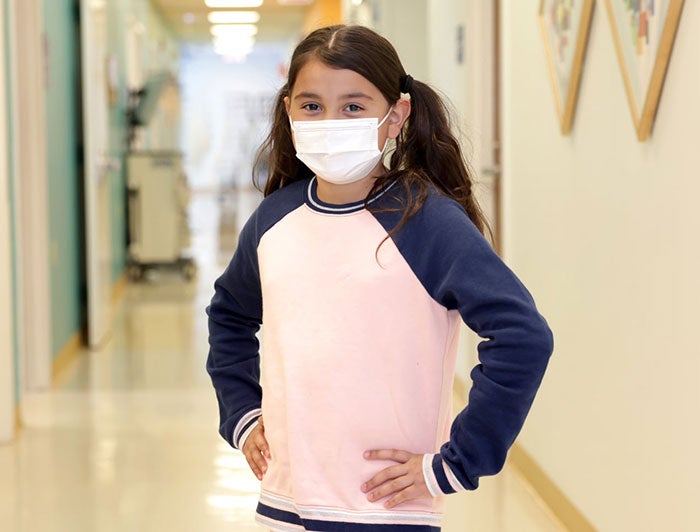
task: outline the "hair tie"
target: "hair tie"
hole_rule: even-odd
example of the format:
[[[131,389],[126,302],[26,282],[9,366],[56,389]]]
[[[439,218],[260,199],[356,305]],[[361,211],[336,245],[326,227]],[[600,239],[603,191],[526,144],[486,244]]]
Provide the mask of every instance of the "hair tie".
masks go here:
[[[410,75],[406,75],[403,80],[401,86],[400,91],[403,93],[410,93],[413,87],[413,77]]]

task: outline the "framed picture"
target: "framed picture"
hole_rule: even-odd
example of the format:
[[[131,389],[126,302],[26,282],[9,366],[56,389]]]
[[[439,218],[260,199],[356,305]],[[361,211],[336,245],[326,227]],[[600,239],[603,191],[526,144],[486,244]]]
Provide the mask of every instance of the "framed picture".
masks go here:
[[[619,62],[638,139],[643,142],[649,137],[655,116],[683,5],[684,0],[605,0],[609,20],[611,25]]]
[[[570,132],[574,116],[583,61],[585,55],[594,4],[594,0],[541,0],[538,15],[543,40],[548,63],[556,107],[562,134],[566,135]]]

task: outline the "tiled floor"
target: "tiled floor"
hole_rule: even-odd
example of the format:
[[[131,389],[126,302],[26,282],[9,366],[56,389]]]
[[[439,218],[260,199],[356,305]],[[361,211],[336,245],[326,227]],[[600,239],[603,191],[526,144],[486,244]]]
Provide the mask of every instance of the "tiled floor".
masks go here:
[[[24,426],[14,444],[0,447],[0,530],[4,532],[218,532],[242,532],[263,530],[252,522],[259,486],[240,454],[230,449],[217,435],[217,407],[204,366],[207,349],[205,307],[211,295],[212,282],[224,266],[232,246],[230,226],[219,224],[235,217],[219,217],[220,203],[214,195],[197,195],[192,201],[193,250],[199,265],[198,279],[187,285],[173,272],[156,272],[147,283],[130,286],[116,311],[113,333],[108,343],[99,351],[85,352],[61,375],[50,392],[24,395],[22,406]],[[517,532],[561,530],[538,503],[517,474],[507,468],[499,477],[483,480],[481,489],[449,497],[444,531]]]

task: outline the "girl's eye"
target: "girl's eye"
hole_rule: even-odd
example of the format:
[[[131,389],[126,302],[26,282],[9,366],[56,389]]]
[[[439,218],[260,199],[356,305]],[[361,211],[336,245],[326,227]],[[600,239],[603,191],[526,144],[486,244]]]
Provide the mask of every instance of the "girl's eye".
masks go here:
[[[320,110],[320,106],[318,104],[312,103],[309,103],[302,105],[302,109],[304,109],[308,111],[316,111]]]
[[[345,110],[352,112],[357,112],[363,110],[361,109],[363,108],[356,104],[350,104],[346,106]]]

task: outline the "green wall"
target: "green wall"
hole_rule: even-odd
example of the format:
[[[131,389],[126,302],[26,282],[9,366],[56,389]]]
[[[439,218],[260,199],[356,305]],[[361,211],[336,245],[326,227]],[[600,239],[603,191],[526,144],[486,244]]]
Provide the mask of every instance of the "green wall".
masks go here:
[[[82,224],[81,177],[78,170],[78,119],[77,97],[80,80],[78,60],[76,10],[73,0],[43,0],[44,24],[49,54],[48,83],[46,98],[48,181],[49,207],[50,269],[52,336],[52,350],[55,355],[61,350],[76,332],[80,331],[84,317],[82,305],[83,273],[83,231]]]

